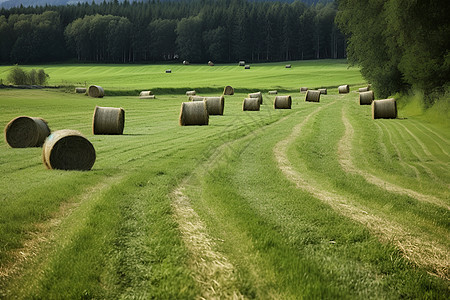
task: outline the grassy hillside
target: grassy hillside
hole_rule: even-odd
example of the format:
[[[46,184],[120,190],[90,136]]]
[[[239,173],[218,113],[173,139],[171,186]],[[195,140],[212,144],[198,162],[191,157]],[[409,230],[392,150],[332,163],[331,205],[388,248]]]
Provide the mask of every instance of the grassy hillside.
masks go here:
[[[158,73],[167,66],[112,66],[71,66],[66,73],[63,66],[44,66],[54,84],[64,81],[74,83],[84,76],[108,89],[119,91],[119,82],[124,90],[161,88],[174,89],[179,94],[161,93],[153,100],[141,100],[136,96],[108,96],[98,99],[59,90],[0,90],[0,125],[4,126],[17,115],[40,116],[47,120],[51,129],[75,129],[81,131],[94,145],[98,156],[93,169],[87,172],[46,170],[41,160],[41,148],[12,149],[4,142],[0,144],[0,202],[0,294],[2,298],[147,298],[169,299],[222,298],[294,299],[303,298],[434,298],[448,299],[449,293],[448,274],[450,182],[450,133],[445,129],[422,121],[401,111],[397,120],[372,120],[370,107],[357,105],[356,85],[351,85],[351,94],[339,95],[334,87],[316,103],[304,102],[304,95],[297,92],[300,86],[336,86],[362,80],[344,65],[297,64],[290,70],[274,65],[260,65],[251,70],[259,76],[244,76],[236,84],[237,94],[225,97],[224,116],[210,116],[209,126],[178,126],[180,104],[187,99],[180,91],[186,87],[196,88],[207,87],[207,73],[217,90],[223,89],[223,81],[231,81],[233,72],[246,72],[234,66],[185,66],[197,70],[198,78],[187,72],[171,85],[162,79],[175,74]],[[95,106],[124,107],[126,122],[123,136],[92,135],[92,114]],[[256,91],[260,88],[292,90],[292,110],[273,110],[273,97],[266,94],[260,112],[242,112],[242,101],[245,96],[239,89]],[[154,80],[129,76],[141,68],[145,74],[162,74]],[[321,74],[337,74],[333,77],[310,75],[315,68],[322,68]],[[288,71],[299,72],[297,76],[276,77]]]

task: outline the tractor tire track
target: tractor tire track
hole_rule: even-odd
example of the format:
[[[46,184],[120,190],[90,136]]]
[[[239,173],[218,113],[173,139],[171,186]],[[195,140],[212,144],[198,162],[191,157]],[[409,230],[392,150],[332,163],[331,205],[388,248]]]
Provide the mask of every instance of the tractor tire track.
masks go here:
[[[288,180],[295,184],[296,187],[305,191],[311,194],[316,198],[326,203],[337,212],[355,221],[364,225],[378,236],[385,242],[389,243],[393,242],[402,252],[406,258],[425,268],[435,274],[446,279],[450,279],[449,272],[449,266],[450,258],[448,249],[445,245],[441,245],[422,236],[411,234],[398,224],[389,220],[386,216],[378,216],[370,212],[366,208],[353,203],[343,196],[334,191],[321,189],[319,184],[309,177],[302,174],[295,170],[287,155],[287,151],[289,147],[300,135],[304,126],[308,123],[309,119],[318,113],[322,107],[319,107],[293,128],[290,135],[276,144],[273,149],[274,156],[279,168]]]

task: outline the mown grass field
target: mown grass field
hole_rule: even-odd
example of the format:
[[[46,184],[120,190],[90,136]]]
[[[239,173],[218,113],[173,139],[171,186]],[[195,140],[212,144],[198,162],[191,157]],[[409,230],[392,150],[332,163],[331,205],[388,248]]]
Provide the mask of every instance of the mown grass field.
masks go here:
[[[66,83],[74,86],[83,80],[104,86],[107,97],[98,99],[58,90],[0,90],[0,125],[4,126],[13,118],[20,115],[38,116],[47,120],[51,129],[75,129],[81,131],[94,145],[98,156],[93,168],[89,172],[46,170],[41,159],[42,148],[11,149],[4,141],[0,145],[0,298],[107,298],[196,299],[200,298],[313,299],[323,298],[362,299],[430,298],[449,299],[449,277],[450,133],[446,127],[400,112],[397,120],[372,120],[370,107],[357,105],[358,94],[354,91],[364,83],[357,70],[330,61],[325,62],[294,62],[290,70],[280,63],[254,66],[252,75],[234,66],[122,66],[64,65],[44,66],[52,84]],[[196,89],[203,95],[218,95],[227,84],[234,85],[237,94],[225,97],[224,116],[210,116],[210,126],[178,126],[180,103],[186,100],[183,89]],[[96,105],[125,108],[125,134],[117,136],[92,135],[92,115]],[[242,112],[242,101],[247,92],[276,89],[289,92],[293,98],[292,110],[273,110],[273,97],[266,94],[260,112]],[[320,103],[305,102],[299,86],[329,87],[328,95],[322,95]],[[108,96],[146,89],[161,91],[154,100],[139,100],[137,95]],[[351,83],[351,92],[346,95],[337,95],[337,85]],[[0,67],[0,77],[4,78],[5,67]],[[173,74],[162,73],[171,67]]]

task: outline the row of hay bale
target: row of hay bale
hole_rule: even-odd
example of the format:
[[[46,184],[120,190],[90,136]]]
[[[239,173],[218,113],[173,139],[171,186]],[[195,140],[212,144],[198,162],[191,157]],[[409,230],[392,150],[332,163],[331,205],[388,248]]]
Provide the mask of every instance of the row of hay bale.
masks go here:
[[[97,98],[101,98],[104,97],[105,93],[103,88],[100,86],[96,85],[92,85],[88,87],[90,88],[76,87],[75,89],[75,93],[79,93],[86,94],[91,97]]]
[[[387,119],[393,119],[397,118],[398,113],[396,101],[394,98],[375,100],[374,93],[370,88],[370,84],[369,86],[358,89],[359,95],[359,105],[372,105],[372,119],[378,119],[382,118]]]
[[[19,116],[10,121],[6,126],[4,132],[6,141],[11,148],[43,147],[42,156],[43,164],[49,169],[74,170],[90,170],[95,163],[96,153],[92,143],[78,131],[69,129],[58,130],[52,133],[46,120],[38,117]],[[122,108],[102,107],[96,106],[94,111],[92,127],[94,135],[103,134],[123,134],[125,118],[125,112]]]

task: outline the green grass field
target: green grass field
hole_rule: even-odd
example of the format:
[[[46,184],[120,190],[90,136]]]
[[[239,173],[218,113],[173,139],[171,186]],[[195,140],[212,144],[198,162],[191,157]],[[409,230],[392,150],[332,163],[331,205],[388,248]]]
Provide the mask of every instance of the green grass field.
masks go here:
[[[25,115],[45,118],[52,130],[75,129],[83,133],[95,146],[97,158],[92,170],[87,172],[48,170],[42,165],[42,148],[12,149],[4,141],[0,145],[0,298],[197,299],[201,298],[310,299],[383,299],[414,298],[449,299],[449,280],[450,132],[444,125],[429,122],[401,110],[396,120],[371,120],[371,106],[358,106],[356,89],[364,84],[356,68],[349,68],[341,61],[292,62],[292,69],[284,69],[284,63],[256,65],[248,70],[229,65],[220,66],[136,65],[43,65],[51,84],[77,85],[83,81],[105,87],[107,97],[96,99],[61,89],[33,90],[0,89],[0,125],[4,127],[14,117]],[[209,126],[178,126],[178,119],[186,88],[195,89],[203,95],[218,95],[227,84],[234,86],[237,94],[225,97],[224,116],[210,116]],[[92,135],[92,116],[96,105],[125,108],[124,135]],[[289,92],[293,99],[292,110],[273,110],[273,97],[265,93],[260,112],[242,112],[242,101],[247,92],[274,89]],[[305,102],[299,86],[330,88],[318,103]],[[155,100],[140,100],[133,90],[158,90]],[[351,93],[344,95],[337,94],[337,85],[351,84]],[[5,78],[6,67],[0,67],[0,78]],[[173,74],[163,73],[170,67]]]

